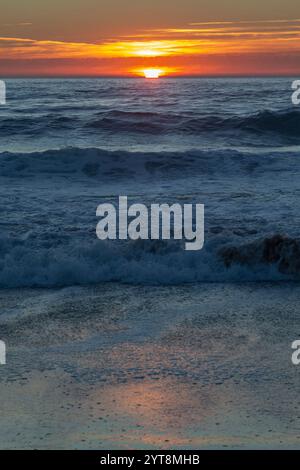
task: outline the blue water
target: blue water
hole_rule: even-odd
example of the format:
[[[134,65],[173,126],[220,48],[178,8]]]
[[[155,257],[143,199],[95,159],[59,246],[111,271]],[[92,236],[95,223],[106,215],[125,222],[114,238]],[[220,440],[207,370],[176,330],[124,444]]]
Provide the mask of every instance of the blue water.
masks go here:
[[[178,284],[187,282],[298,279],[300,270],[299,219],[299,190],[300,109],[291,104],[292,78],[237,79],[162,79],[153,81],[141,79],[7,80],[7,106],[0,106],[0,178],[1,182],[0,283],[1,287],[87,284],[113,280],[133,283]],[[150,204],[154,202],[204,202],[206,209],[206,237],[204,250],[196,253],[186,253],[178,242],[100,242],[95,235],[97,205],[104,201],[114,202],[120,194],[128,195],[130,200]]]
[[[245,79],[167,79],[153,80],[135,79],[17,80],[7,80],[8,106],[0,108],[1,150],[23,151],[44,150],[67,147],[96,147],[110,150],[117,149],[135,151],[181,151],[193,148],[204,149],[208,147],[212,149],[228,148],[249,149],[266,147],[300,145],[300,114],[291,102],[291,78],[266,79]]]

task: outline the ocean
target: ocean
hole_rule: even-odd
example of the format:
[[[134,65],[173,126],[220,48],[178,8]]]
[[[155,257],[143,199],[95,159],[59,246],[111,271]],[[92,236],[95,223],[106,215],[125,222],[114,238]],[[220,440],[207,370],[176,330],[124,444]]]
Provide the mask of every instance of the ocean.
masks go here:
[[[6,80],[8,105],[0,107],[0,125],[1,228],[0,287],[62,286],[110,281],[147,284],[177,284],[195,282],[293,280],[298,278],[300,270],[300,247],[297,240],[299,215],[298,207],[299,187],[300,112],[291,102],[291,78],[269,79],[164,79],[157,80],[125,79]],[[104,202],[116,203],[118,195],[127,195],[131,202],[152,203],[201,203],[205,205],[205,249],[196,253],[184,253],[181,244],[172,242],[98,242],[95,234],[97,205]]]
[[[291,101],[293,78],[260,78],[62,79],[6,79],[7,104],[0,107],[0,338],[7,345],[7,364],[0,367],[1,415],[0,448],[51,449],[129,449],[299,448],[298,370],[291,362],[291,343],[299,337],[300,213],[300,110]],[[179,240],[97,240],[96,232],[98,204],[118,202],[119,196],[128,196],[129,203],[205,204],[205,242],[202,251],[188,252]]]

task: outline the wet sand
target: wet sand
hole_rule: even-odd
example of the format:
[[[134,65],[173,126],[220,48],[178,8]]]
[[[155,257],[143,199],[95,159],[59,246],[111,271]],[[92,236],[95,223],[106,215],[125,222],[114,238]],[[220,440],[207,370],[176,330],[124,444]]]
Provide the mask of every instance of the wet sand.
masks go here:
[[[7,341],[7,366],[0,366],[0,448],[5,449],[142,449],[300,448],[300,414],[298,394],[300,368],[291,364],[291,342],[300,337],[299,314],[300,287],[296,284],[207,284],[167,287],[146,287],[105,284],[95,287],[76,287],[61,289],[24,289],[0,291],[0,339]]]

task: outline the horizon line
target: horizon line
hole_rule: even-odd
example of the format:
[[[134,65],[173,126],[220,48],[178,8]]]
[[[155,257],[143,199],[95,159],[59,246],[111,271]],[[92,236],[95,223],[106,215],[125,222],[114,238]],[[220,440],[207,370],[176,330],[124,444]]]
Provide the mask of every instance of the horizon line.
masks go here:
[[[294,73],[264,74],[255,73],[251,74],[247,73],[248,74],[205,74],[197,75],[199,74],[183,75],[163,75],[154,81],[169,79],[188,78],[194,79],[197,78],[276,78],[295,77],[299,77],[300,74]],[[137,79],[146,80],[146,78],[142,76],[128,75],[66,75],[60,74],[62,75],[6,75],[0,76],[0,80],[3,79],[89,79],[95,78],[100,79]]]

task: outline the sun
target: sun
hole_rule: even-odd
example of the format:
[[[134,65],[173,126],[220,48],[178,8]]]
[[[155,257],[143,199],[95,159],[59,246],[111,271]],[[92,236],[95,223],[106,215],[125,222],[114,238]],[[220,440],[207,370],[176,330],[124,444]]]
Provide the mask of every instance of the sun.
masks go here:
[[[158,79],[162,74],[162,70],[160,69],[150,68],[152,69],[144,69],[143,71],[145,78],[150,79]]]

